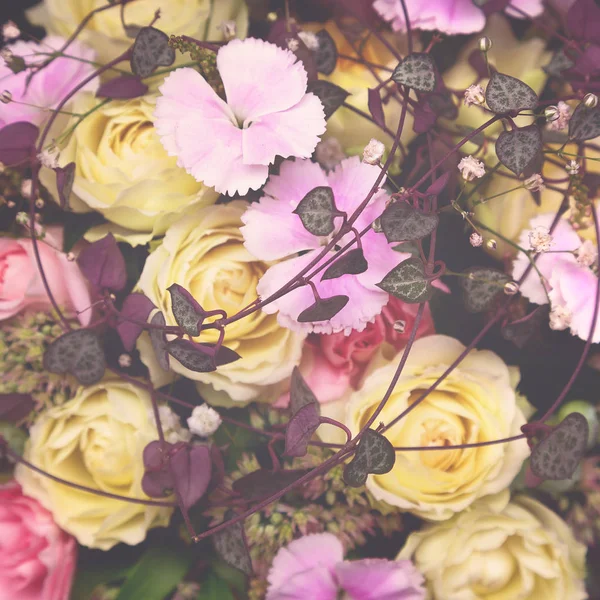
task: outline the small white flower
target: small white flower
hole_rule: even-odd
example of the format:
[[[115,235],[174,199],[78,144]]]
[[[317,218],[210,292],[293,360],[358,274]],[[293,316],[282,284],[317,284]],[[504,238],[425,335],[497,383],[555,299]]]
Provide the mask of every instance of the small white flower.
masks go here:
[[[530,249],[537,253],[546,252],[550,249],[553,243],[553,238],[548,229],[542,226],[538,226],[529,232],[529,237]]]
[[[316,147],[315,152],[317,162],[325,169],[332,170],[342,162],[346,157],[339,141],[334,137],[330,137],[325,140],[319,142]]]
[[[18,224],[24,226],[28,225],[30,221],[30,217],[29,216],[26,212],[22,211],[17,213],[15,218],[17,223]]]
[[[202,437],[208,437],[217,431],[222,422],[218,412],[207,404],[203,404],[194,408],[191,415],[187,420],[187,423],[190,431],[195,434]]]
[[[237,31],[237,27],[236,22],[232,20],[228,20],[223,22],[220,26],[220,28],[226,40],[230,40],[236,37]]]
[[[42,150],[37,156],[38,159],[43,166],[52,169],[59,167],[58,160],[59,155],[58,150],[54,147]]]
[[[575,160],[571,160],[568,164],[566,168],[568,174],[572,175],[576,175],[579,171],[580,167],[579,163]]]
[[[558,131],[565,129],[568,125],[572,112],[570,106],[563,101],[559,101],[557,105],[558,112],[556,118],[547,124],[547,128],[551,130]]]
[[[478,247],[482,246],[483,242],[483,238],[479,233],[475,232],[473,232],[470,236],[469,240],[471,245],[474,247]]]
[[[563,306],[559,305],[554,305],[550,313],[550,328],[554,330],[562,330],[567,329],[570,325],[572,319],[572,315],[571,311],[567,308]]]
[[[385,145],[381,142],[373,138],[364,149],[363,156],[363,162],[370,165],[375,165],[379,162],[383,155],[385,151]]]
[[[299,46],[299,42],[296,38],[290,38],[286,40],[286,41],[288,49],[292,52],[296,52],[298,50]]]
[[[485,101],[485,95],[484,90],[481,85],[475,84],[466,89],[464,95],[464,103],[466,106],[475,105],[482,105]]]
[[[26,179],[22,181],[21,188],[21,195],[24,197],[28,198],[31,196],[32,190],[32,180],[30,179]]]
[[[590,240],[585,240],[577,250],[577,261],[580,266],[585,267],[591,267],[596,261],[598,257],[596,244]]]
[[[168,405],[161,405],[159,408],[159,416],[164,435],[166,441],[173,444],[180,442],[188,442],[191,438],[191,434],[189,430],[181,426],[180,418]],[[153,423],[155,423],[154,411],[151,408],[148,412],[149,420]]]
[[[131,356],[129,354],[123,353],[118,357],[118,361],[119,365],[123,368],[127,368],[131,366],[132,362]]]
[[[546,187],[542,178],[541,174],[535,174],[528,178],[524,182],[524,187],[531,191],[543,191]]]
[[[9,21],[4,23],[2,27],[2,32],[4,41],[8,42],[18,38],[21,34],[21,32],[17,25],[13,21]]]
[[[485,174],[485,167],[483,162],[479,161],[472,156],[468,156],[463,158],[462,158],[458,165],[458,168],[461,172],[463,178],[467,181],[471,181],[477,178],[482,178]]]
[[[299,31],[298,36],[307,47],[310,51],[316,51],[320,48],[319,40],[315,33],[308,31]]]

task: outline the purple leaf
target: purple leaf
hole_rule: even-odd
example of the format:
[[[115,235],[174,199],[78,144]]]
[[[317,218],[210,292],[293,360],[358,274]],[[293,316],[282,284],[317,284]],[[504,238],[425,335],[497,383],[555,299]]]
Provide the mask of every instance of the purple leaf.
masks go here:
[[[16,122],[8,125],[0,129],[0,162],[9,167],[24,163],[31,158],[35,150],[35,145],[39,132],[38,127],[31,123],[27,122]]]
[[[143,459],[145,470],[141,483],[142,489],[147,496],[155,498],[162,498],[171,495],[174,489],[174,480],[171,472],[169,468],[169,455],[176,446],[166,442],[157,441],[153,441],[146,445],[143,452]]]
[[[436,196],[440,194],[444,190],[447,185],[451,175],[448,170],[439,177],[429,186],[425,192],[425,195],[429,196],[431,195]]]
[[[309,81],[307,88],[307,93],[312,93],[318,97],[323,106],[326,120],[330,118],[336,110],[342,106],[347,97],[351,94],[339,86],[330,82],[323,80],[316,80],[314,81]]]
[[[309,191],[299,203],[293,213],[298,215],[303,225],[308,232],[316,236],[325,236],[331,234],[334,229],[334,218],[340,214],[336,207],[333,190],[328,186],[318,186]]]
[[[222,345],[221,346],[215,356],[215,363],[217,367],[232,363],[242,358],[238,353],[231,349]],[[201,346],[214,349],[217,345],[213,343],[205,343]]]
[[[212,470],[210,448],[206,445],[196,445],[186,444],[174,451],[170,459],[170,468],[176,488],[184,505],[188,509],[196,503],[206,492],[210,483]]]
[[[591,45],[584,50],[582,54],[579,55],[573,67],[564,74],[569,76],[573,71],[585,78],[586,76],[593,77],[600,73],[600,46],[595,45]]]
[[[171,306],[173,314],[179,326],[189,335],[194,336],[198,336],[200,332],[200,327],[206,316],[206,312],[187,290],[178,284],[173,284],[168,288],[171,298]]]
[[[266,469],[259,469],[235,481],[232,485],[233,490],[238,493],[249,502],[256,502],[273,495],[289,485],[307,473],[309,470],[282,470],[274,471]]]
[[[138,78],[125,75],[110,80],[100,86],[96,93],[96,97],[118,99],[132,99],[142,96],[147,93],[149,87]]]
[[[292,418],[287,425],[285,437],[285,453],[287,456],[298,457],[304,456],[307,452],[309,441],[320,425],[319,414],[319,406],[315,403],[311,403],[304,406],[294,414]]]
[[[486,78],[488,77],[488,71],[487,66],[482,54],[479,49],[474,49],[469,55],[468,60],[469,64],[476,72],[479,79]],[[495,68],[490,64],[490,71],[494,73]]]
[[[594,0],[577,0],[570,8],[567,15],[567,27],[573,38],[581,42],[588,41],[586,42],[600,43],[600,9],[596,4]]]
[[[329,266],[325,271],[321,279],[323,281],[337,278],[349,273],[353,275],[364,273],[368,267],[362,248],[355,248],[347,252]]]
[[[163,370],[168,371],[169,369],[169,356],[167,347],[168,343],[164,330],[155,328],[149,329],[149,334],[155,355],[160,366]],[[158,312],[151,318],[151,324],[163,327],[166,327],[166,321],[162,312]]]
[[[267,39],[270,42],[284,49],[291,51],[303,65],[307,73],[307,78],[309,82],[318,80],[318,73],[314,53],[309,50],[298,34],[299,30],[296,24],[286,22],[286,19],[278,19],[272,26]]]
[[[318,300],[312,305],[300,313],[297,319],[299,323],[330,320],[345,307],[349,300],[349,297],[345,295],[338,295],[332,297]]]
[[[292,373],[290,388],[290,408],[293,415],[305,406],[312,403],[318,407],[319,405],[316,397],[302,376],[298,367],[295,366]]]
[[[379,91],[370,88],[368,91],[368,106],[370,113],[374,120],[376,124],[380,127],[385,127],[385,117],[381,97]]]
[[[109,233],[103,238],[93,243],[82,251],[77,261],[81,270],[91,284],[100,292],[104,290],[119,291],[125,287],[127,278],[125,261],[113,235]]]
[[[78,329],[64,334],[52,342],[45,352],[43,360],[44,368],[50,372],[59,374],[72,373],[82,385],[91,385],[101,380],[105,371],[105,356],[100,340],[94,331],[87,329]]]
[[[338,52],[335,42],[327,30],[323,29],[315,34],[319,44],[318,49],[314,51],[314,58],[317,71],[325,75],[330,75],[335,69],[338,57]]]
[[[169,46],[169,36],[163,32],[153,27],[142,27],[136,38],[132,49],[130,62],[132,71],[136,76],[143,78],[148,76],[159,66],[169,67],[175,61],[176,55],[175,49]]]
[[[214,546],[217,553],[226,563],[233,567],[238,569],[249,576],[253,574],[252,563],[248,549],[244,528],[242,522],[238,522],[223,529],[212,536]]]
[[[427,102],[421,102],[414,110],[414,117],[413,128],[415,132],[419,134],[428,132],[435,124],[437,119],[437,116]]]
[[[434,92],[437,82],[437,70],[431,56],[426,53],[414,53],[405,57],[398,65],[392,74],[392,78],[397,84],[406,86],[420,92]]]
[[[149,315],[155,307],[151,300],[141,293],[131,293],[124,301],[120,312],[123,318],[120,318],[116,328],[125,349],[130,353],[134,348],[137,340],[143,330],[142,326],[125,319],[128,318],[146,323]]]
[[[544,71],[551,76],[560,77],[564,71],[569,69],[575,65],[572,59],[567,55],[563,49],[560,49],[555,52],[550,61],[547,65],[543,67]]]
[[[15,423],[23,419],[28,416],[35,406],[32,396],[28,394],[22,394],[15,393],[11,394],[0,394],[0,420]]]
[[[65,209],[69,207],[69,201],[75,176],[76,166],[74,162],[70,162],[64,167],[57,167],[54,169],[56,176],[57,189],[61,208]]]
[[[395,452],[393,446],[386,437],[372,429],[367,429],[361,438],[359,442],[355,456],[350,463],[348,463],[344,469],[343,478],[346,484],[352,487],[360,487],[365,483],[369,474],[384,474],[391,471],[395,463]]]
[[[511,0],[479,0],[475,2],[478,6],[480,6],[484,13],[486,17],[490,15],[495,13],[504,11],[509,4]]]

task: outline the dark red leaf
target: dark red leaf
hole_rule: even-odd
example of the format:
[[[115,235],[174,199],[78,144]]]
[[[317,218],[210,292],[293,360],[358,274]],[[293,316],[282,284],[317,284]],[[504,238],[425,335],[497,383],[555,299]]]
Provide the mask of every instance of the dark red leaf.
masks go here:
[[[318,401],[315,395],[302,376],[298,367],[295,366],[292,373],[290,388],[290,408],[293,415],[306,405],[312,403],[319,407]]]
[[[141,293],[131,293],[124,301],[120,312],[122,316],[146,323],[149,315],[155,307],[151,300]],[[128,352],[132,351],[138,338],[144,329],[141,325],[123,319],[119,319],[119,321],[116,328],[124,347]]]
[[[54,169],[56,176],[57,189],[59,197],[60,207],[64,209],[69,207],[69,201],[75,176],[76,166],[74,162],[72,162],[63,167],[58,167]]]
[[[38,127],[31,123],[27,122],[16,122],[8,125],[0,129],[0,162],[9,167],[24,163],[31,158],[33,152],[35,152],[35,145],[39,132]]]
[[[596,4],[594,0],[576,0],[569,10],[567,16],[567,27],[573,38],[580,42],[586,41],[596,43],[600,43],[600,9]]]
[[[413,128],[415,132],[419,134],[428,132],[435,124],[437,119],[437,115],[429,105],[427,102],[421,102],[414,110],[414,117]]]
[[[171,454],[170,467],[174,482],[184,505],[188,509],[196,503],[205,493],[211,480],[212,466],[209,445],[195,445],[187,444]]]
[[[16,393],[12,394],[0,394],[0,420],[14,423],[22,420],[32,411],[35,406],[32,396],[28,394],[21,394]]]
[[[445,172],[433,182],[425,192],[426,195],[431,195],[436,196],[440,194],[445,188],[449,180],[450,176],[450,172]]]
[[[372,89],[368,89],[368,107],[372,117],[377,125],[381,127],[385,127],[385,117],[381,97],[379,91]]]
[[[309,442],[312,437],[318,428],[320,423],[319,410],[317,403],[309,403],[296,412],[288,424],[286,429],[285,446],[285,453],[287,456],[298,457],[304,456],[307,452]]]
[[[96,97],[119,99],[130,99],[140,97],[147,93],[149,87],[138,78],[124,75],[110,80],[100,86],[96,93]]]
[[[103,238],[93,243],[82,251],[77,261],[80,268],[90,283],[99,291],[106,290],[119,291],[125,287],[127,278],[125,261],[113,235],[110,233]]]

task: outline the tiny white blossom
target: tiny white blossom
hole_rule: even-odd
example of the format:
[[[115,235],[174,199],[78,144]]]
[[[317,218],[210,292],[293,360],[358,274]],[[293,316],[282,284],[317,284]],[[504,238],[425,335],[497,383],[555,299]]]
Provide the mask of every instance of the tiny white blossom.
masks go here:
[[[465,90],[464,97],[464,103],[466,106],[475,105],[482,105],[485,101],[485,95],[484,90],[481,85],[476,84],[472,85]]]
[[[567,308],[563,306],[559,305],[554,305],[550,313],[550,328],[554,330],[562,330],[567,329],[570,325],[572,319],[572,315],[571,311]]]
[[[524,187],[531,191],[540,191],[544,190],[546,186],[545,187],[544,181],[541,174],[535,174],[528,178],[524,182]]]
[[[2,27],[2,32],[4,41],[8,42],[18,38],[22,34],[19,28],[13,21],[9,21],[4,23]]]
[[[565,129],[568,125],[572,112],[570,106],[566,103],[560,100],[557,105],[558,112],[558,116],[553,120],[547,124],[547,128],[551,130],[558,131]]]
[[[194,408],[191,415],[187,420],[187,423],[190,431],[195,434],[202,437],[208,437],[217,431],[222,422],[218,412],[207,404],[203,404]]]
[[[45,167],[52,169],[59,167],[58,160],[59,153],[56,148],[51,148],[49,149],[45,149],[37,155],[37,157],[41,164]]]
[[[26,212],[22,211],[17,213],[15,218],[17,223],[18,224],[24,226],[29,224],[30,218],[29,216]]]
[[[318,50],[320,45],[318,38],[315,33],[308,31],[299,31],[298,36],[307,47],[309,50],[314,51]]]
[[[537,253],[546,252],[550,249],[553,243],[553,238],[548,229],[542,226],[538,226],[529,232],[529,237],[530,249]]]
[[[580,167],[579,163],[575,160],[571,160],[568,164],[566,168],[568,174],[572,175],[576,175],[579,171]]]
[[[483,242],[483,238],[479,233],[475,232],[473,232],[470,236],[469,240],[471,245],[474,247],[478,247],[482,246]]]
[[[596,261],[598,257],[597,248],[595,243],[590,240],[585,240],[577,250],[577,261],[580,266],[587,267],[591,267]]]
[[[123,368],[127,368],[131,366],[132,362],[131,356],[129,354],[123,353],[118,357],[118,361],[119,365]]]
[[[164,435],[166,441],[173,444],[180,442],[188,442],[191,438],[191,433],[186,428],[182,427],[179,417],[168,405],[161,405],[159,408],[159,416]],[[151,408],[148,412],[148,417],[151,423],[155,423],[154,411]]]
[[[30,179],[26,179],[22,181],[21,188],[21,194],[24,198],[25,197],[29,198],[32,192],[32,180]]]
[[[297,51],[299,47],[299,43],[297,39],[293,38],[290,38],[286,40],[286,41],[288,49],[292,52],[296,52]]]
[[[315,155],[318,163],[324,168],[328,170],[332,170],[342,162],[346,157],[339,141],[334,137],[330,137],[325,140],[320,141],[317,145],[315,151]]]
[[[364,149],[363,156],[363,162],[370,165],[375,165],[379,162],[383,155],[385,150],[385,145],[381,142],[376,139],[372,138],[368,144]]]
[[[224,35],[225,39],[230,40],[236,37],[237,31],[237,27],[236,22],[232,20],[228,20],[223,22],[220,26],[220,28]]]
[[[479,161],[472,156],[468,156],[463,158],[462,158],[458,165],[458,168],[461,172],[463,178],[467,181],[471,181],[477,178],[482,178],[485,174],[485,167],[483,162]]]

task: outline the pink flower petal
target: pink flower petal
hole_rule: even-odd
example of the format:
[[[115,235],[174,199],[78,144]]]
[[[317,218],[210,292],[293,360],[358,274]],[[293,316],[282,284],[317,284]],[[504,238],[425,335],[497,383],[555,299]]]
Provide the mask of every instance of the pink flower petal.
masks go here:
[[[525,13],[530,17],[534,17],[540,15],[543,11],[544,8],[542,0],[511,0],[510,5],[506,8],[506,13],[512,17],[523,19],[525,17],[519,12],[511,8],[514,7]]]

